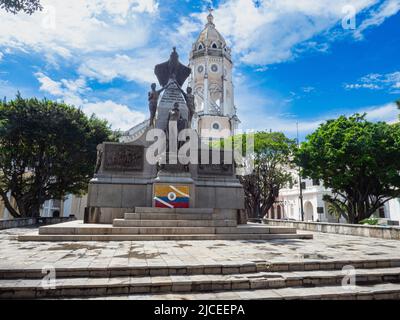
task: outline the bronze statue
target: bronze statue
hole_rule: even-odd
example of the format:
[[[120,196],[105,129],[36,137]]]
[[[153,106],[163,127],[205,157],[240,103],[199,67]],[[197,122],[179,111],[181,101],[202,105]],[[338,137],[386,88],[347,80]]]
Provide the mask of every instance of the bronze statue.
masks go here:
[[[104,149],[103,145],[98,145],[97,148],[97,156],[95,168],[95,174],[98,174],[100,170],[102,164]]]
[[[170,122],[175,122],[177,130],[175,134],[179,135],[180,132],[188,128],[188,121],[184,118],[182,116],[179,109],[179,103],[175,102],[173,109],[172,108],[169,112],[168,118],[167,139],[168,142],[170,138],[172,138],[178,139],[178,136],[176,137],[171,137],[170,134]],[[185,142],[178,142],[178,148],[182,147],[181,146]],[[167,143],[167,146],[169,146],[169,143]]]
[[[169,61],[160,64],[155,67],[155,73],[158,79],[161,86],[164,87],[168,84],[169,80],[172,79],[176,81],[180,88],[191,74],[191,69],[185,66],[179,62],[179,56],[177,52],[175,47],[174,47],[170,57]]]
[[[193,117],[196,112],[195,103],[195,98],[193,94],[192,93],[192,89],[191,87],[187,87],[187,91],[186,93],[179,87],[185,99],[188,109],[188,126],[191,127]]]
[[[181,117],[179,107],[179,103],[177,102],[175,102],[173,109],[172,108],[169,112],[168,119],[168,123],[175,120],[177,123],[180,118]]]
[[[159,97],[162,91],[163,91],[167,88],[163,87],[162,89],[158,90],[156,90],[156,85],[154,82],[151,86],[151,90],[148,94],[149,107],[150,115],[150,126],[152,126],[154,125],[154,121],[157,109],[157,108]]]
[[[178,120],[179,120],[181,116],[179,108],[179,104],[177,101],[174,105],[173,109],[170,110],[168,116],[168,122],[166,131],[167,147],[167,151],[169,151],[169,142],[171,138],[173,139],[177,139],[178,137],[171,137],[171,133],[175,135],[178,135],[179,131],[177,131],[178,124]],[[174,130],[174,125],[176,126],[176,130]],[[176,122],[172,124],[171,125],[171,122]],[[170,133],[170,129],[172,129],[172,131]],[[172,128],[170,127],[172,125]]]

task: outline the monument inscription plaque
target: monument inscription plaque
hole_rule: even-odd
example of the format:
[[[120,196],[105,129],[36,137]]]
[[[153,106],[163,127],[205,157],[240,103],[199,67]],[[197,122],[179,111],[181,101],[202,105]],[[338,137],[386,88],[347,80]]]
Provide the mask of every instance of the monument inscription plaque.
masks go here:
[[[199,150],[198,166],[197,167],[199,175],[230,176],[234,176],[234,167],[233,160],[228,157],[224,157],[226,156],[225,152],[221,150],[222,151],[211,150],[208,155],[208,159],[201,159],[203,158],[202,154],[202,150]],[[213,163],[214,156],[218,161]]]
[[[198,174],[203,175],[221,175],[232,176],[234,173],[234,169],[233,164],[199,164],[198,167]]]
[[[144,146],[133,145],[111,144],[105,144],[104,170],[109,171],[139,171],[143,170],[144,162]]]

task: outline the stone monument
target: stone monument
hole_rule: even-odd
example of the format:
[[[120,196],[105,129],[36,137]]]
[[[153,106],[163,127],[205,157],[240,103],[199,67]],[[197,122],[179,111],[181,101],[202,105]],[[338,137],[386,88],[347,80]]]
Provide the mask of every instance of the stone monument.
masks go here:
[[[209,164],[215,152],[222,153],[217,157],[231,159],[231,155],[225,155],[223,151],[208,151],[206,163],[198,163],[180,164],[176,154],[169,153],[168,146],[162,153],[158,164],[147,161],[146,155],[152,143],[146,140],[147,133],[154,128],[163,130],[166,134],[168,140],[172,138],[169,124],[175,122],[176,128],[175,136],[182,130],[189,127],[194,113],[194,100],[190,89],[185,93],[182,86],[190,74],[191,70],[180,63],[178,54],[174,48],[169,60],[155,67],[155,74],[162,89],[157,91],[154,83],[149,94],[150,108],[150,117],[154,117],[154,127],[151,122],[149,128],[138,140],[130,143],[104,143],[98,147],[98,158],[95,175],[89,185],[88,204],[85,215],[85,223],[112,223],[114,219],[123,218],[125,213],[134,212],[136,207],[187,208],[212,208],[236,219],[238,212],[244,209],[244,190],[235,175],[234,164]],[[201,144],[198,137],[199,148],[198,154],[205,154],[200,150],[209,147]],[[199,156],[200,161],[205,156]]]

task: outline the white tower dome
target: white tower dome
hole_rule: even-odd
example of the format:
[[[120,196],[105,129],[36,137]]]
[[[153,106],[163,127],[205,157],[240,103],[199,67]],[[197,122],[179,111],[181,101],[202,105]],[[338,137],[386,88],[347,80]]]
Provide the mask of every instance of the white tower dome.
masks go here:
[[[227,45],[225,40],[215,27],[213,15],[210,13],[207,18],[207,23],[194,44],[190,56],[190,65],[192,72],[189,85],[192,87],[196,98],[196,105],[198,116],[197,128],[200,135],[204,138],[212,137],[216,138],[229,136],[233,134],[238,125],[239,121],[236,115],[236,109],[234,103],[234,91],[232,79],[232,72],[233,66],[231,56],[231,50]]]

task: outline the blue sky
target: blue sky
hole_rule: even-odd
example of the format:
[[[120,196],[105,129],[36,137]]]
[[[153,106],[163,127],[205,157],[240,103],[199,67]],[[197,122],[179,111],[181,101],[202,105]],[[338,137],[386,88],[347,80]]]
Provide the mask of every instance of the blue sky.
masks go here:
[[[215,1],[139,0],[42,0],[45,10],[32,16],[0,13],[0,96],[13,97],[18,90],[26,97],[35,96],[61,100],[80,107],[88,114],[94,113],[110,122],[114,128],[126,129],[144,120],[147,115],[147,93],[150,83],[154,81],[153,69],[155,64],[166,61],[173,46],[177,46],[182,62],[187,63],[190,47],[205,24],[208,6],[213,6],[216,26],[232,48],[234,62],[235,99],[243,129],[268,129],[283,131],[292,137],[296,135],[296,122],[299,123],[301,138],[313,131],[322,121],[343,114],[349,115],[355,112],[367,112],[370,120],[395,121],[398,113],[393,102],[400,98],[400,0],[266,0],[262,1],[244,0]],[[353,13],[355,13],[355,28],[342,27],[351,25]]]

